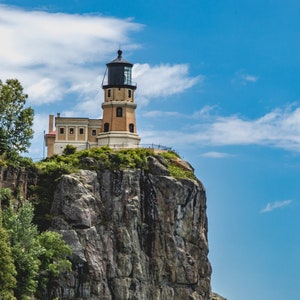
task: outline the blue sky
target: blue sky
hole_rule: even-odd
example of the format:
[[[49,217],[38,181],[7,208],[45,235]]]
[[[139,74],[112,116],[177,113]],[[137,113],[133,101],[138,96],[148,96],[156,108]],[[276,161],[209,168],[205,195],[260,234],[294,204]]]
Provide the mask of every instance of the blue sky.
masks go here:
[[[1,38],[0,57],[0,79],[19,78],[29,96],[28,102],[35,110],[35,135],[29,155],[35,159],[43,157],[43,131],[47,130],[48,115],[59,112],[64,116],[102,117],[101,104],[103,98],[101,83],[106,63],[115,58],[117,49],[121,46],[125,58],[134,64],[134,80],[139,84],[136,92],[137,112],[137,128],[143,143],[153,143],[171,146],[194,166],[196,174],[206,187],[208,204],[210,259],[213,268],[212,289],[231,300],[278,300],[299,298],[300,242],[299,232],[300,164],[300,1],[259,0],[245,1],[198,0],[174,1],[165,0],[97,1],[86,0],[52,1],[0,1],[0,34]]]

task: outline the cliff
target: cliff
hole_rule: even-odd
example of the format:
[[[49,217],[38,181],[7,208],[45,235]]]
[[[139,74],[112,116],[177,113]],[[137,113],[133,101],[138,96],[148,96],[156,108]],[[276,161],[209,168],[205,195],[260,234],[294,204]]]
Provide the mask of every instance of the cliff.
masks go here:
[[[206,197],[203,185],[193,174],[193,168],[186,162],[170,153],[156,155],[153,151],[115,152],[104,148],[67,156],[57,157],[30,167],[0,167],[0,188],[11,188],[16,201],[16,207],[26,198],[34,203],[36,210],[36,221],[42,231],[49,228],[61,233],[64,239],[72,249],[72,271],[61,275],[59,279],[50,278],[48,287],[43,296],[43,300],[91,300],[95,299],[128,300],[165,300],[193,300],[227,300],[212,292],[210,284],[211,268],[208,258],[206,203]]]
[[[208,300],[212,298],[210,285],[211,267],[208,258],[206,199],[204,187],[198,180],[186,179],[176,179],[170,176],[168,169],[161,159],[151,156],[148,160],[148,169],[100,170],[81,170],[76,173],[62,176],[56,189],[51,210],[53,216],[51,229],[60,232],[73,251],[72,257],[73,271],[62,276],[48,292],[48,298],[71,299],[154,300],[187,299]],[[181,160],[177,162],[186,168],[191,167]]]

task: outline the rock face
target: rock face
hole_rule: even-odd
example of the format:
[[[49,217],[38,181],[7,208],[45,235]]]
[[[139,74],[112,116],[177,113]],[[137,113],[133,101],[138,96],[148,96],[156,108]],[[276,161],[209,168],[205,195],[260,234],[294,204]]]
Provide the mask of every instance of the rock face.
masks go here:
[[[27,189],[29,184],[36,185],[37,183],[37,174],[32,173],[27,170],[23,168],[19,168],[3,167],[0,166],[0,188],[9,188],[14,192],[18,191],[20,199],[21,198],[26,199],[27,193],[28,195]]]
[[[47,296],[52,300],[55,296],[60,299],[123,300],[178,300],[183,299],[211,300],[211,289],[210,284],[211,268],[208,258],[206,203],[205,190],[199,181],[184,179],[175,179],[171,177],[167,168],[155,157],[148,158],[149,170],[131,169],[112,171],[108,170],[90,171],[82,170],[75,174],[63,175],[56,191],[51,212],[54,216],[51,229],[60,232],[73,251],[71,259],[73,264],[73,271],[63,275]]]

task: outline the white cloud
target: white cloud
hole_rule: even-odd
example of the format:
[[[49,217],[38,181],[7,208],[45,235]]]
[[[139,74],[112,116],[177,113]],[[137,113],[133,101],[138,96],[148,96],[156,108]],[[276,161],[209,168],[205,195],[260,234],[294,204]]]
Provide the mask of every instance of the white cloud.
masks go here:
[[[54,102],[58,100],[60,100],[61,96],[64,92],[64,89],[60,82],[54,79],[48,78],[41,78],[27,88],[26,92],[29,94],[31,99],[36,99],[38,102],[38,99],[45,99],[44,102],[51,103],[49,102]]]
[[[292,200],[286,200],[282,201],[278,201],[271,203],[267,203],[267,205],[259,212],[264,213],[270,212],[276,209],[281,208],[288,206],[292,203]]]
[[[242,76],[243,79],[248,82],[256,82],[258,79],[258,77],[253,75],[247,74],[246,74]]]
[[[227,153],[214,151],[211,151],[209,152],[204,153],[200,156],[211,158],[223,158],[228,157],[233,155]]]
[[[184,64],[170,65],[164,64],[156,66],[151,66],[148,64],[135,64],[133,70],[133,80],[138,82],[139,89],[137,93],[138,99],[139,104],[147,104],[150,98],[163,97],[182,92],[190,88],[196,84],[202,83],[204,79],[204,76],[200,75],[196,77],[189,77],[188,70],[189,70],[188,65]]]
[[[159,111],[155,110],[157,111],[147,111],[143,113],[142,114],[143,117],[157,118],[158,117],[167,117],[165,116],[172,117],[176,117],[180,115],[178,112],[174,111]]]
[[[245,145],[250,144],[269,145],[287,149],[300,151],[300,107],[293,110],[289,108],[283,109],[276,109],[257,119],[249,120],[244,119],[238,116],[220,117],[216,118],[213,123],[209,124],[206,132],[207,136],[205,137],[201,134],[197,136],[200,140],[204,139],[213,144],[218,145]]]
[[[205,118],[197,118],[197,124],[194,117],[201,115],[201,111],[194,113],[189,117],[188,115],[178,114],[177,116],[185,119],[186,124],[184,128],[177,128],[176,131],[147,131],[146,138],[149,142],[153,142],[159,138],[160,142],[175,147],[187,145],[194,146],[228,146],[257,145],[281,148],[289,151],[300,152],[300,107],[296,107],[288,106],[288,107],[275,109],[256,119],[248,119],[238,115],[223,116],[215,115],[212,110],[203,110]],[[167,122],[167,113],[163,121]],[[160,115],[157,111],[155,115]]]
[[[160,117],[176,117],[199,120],[200,119],[204,120],[211,119],[211,112],[213,115],[215,106],[209,106],[207,105],[198,111],[195,111],[192,115],[192,116],[175,111],[161,111],[157,110],[153,111],[144,111],[142,114],[143,117],[155,118]]]
[[[192,116],[192,118],[198,119],[202,118],[200,119],[206,118],[204,119],[211,118],[212,114],[216,114],[213,112],[216,110],[217,106],[212,106],[206,105],[199,110],[200,111],[195,111]]]
[[[241,85],[246,85],[248,83],[254,83],[258,81],[259,77],[252,74],[246,73],[245,73],[243,69],[235,74],[235,76],[232,81],[234,83],[243,84]]]

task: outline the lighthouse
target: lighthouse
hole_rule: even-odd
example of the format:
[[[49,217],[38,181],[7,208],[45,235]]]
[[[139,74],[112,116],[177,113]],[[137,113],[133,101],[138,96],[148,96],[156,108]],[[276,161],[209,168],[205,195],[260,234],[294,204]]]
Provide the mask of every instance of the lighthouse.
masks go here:
[[[135,83],[132,82],[132,70],[133,64],[129,62],[122,57],[122,51],[118,49],[117,58],[107,64],[107,73],[104,77],[102,87],[104,91],[104,100],[102,104],[103,114],[101,130],[97,137],[98,142],[98,146],[108,146],[112,148],[135,148],[139,146],[140,138],[137,133],[135,111],[137,106],[134,100],[134,94],[137,87]]]

